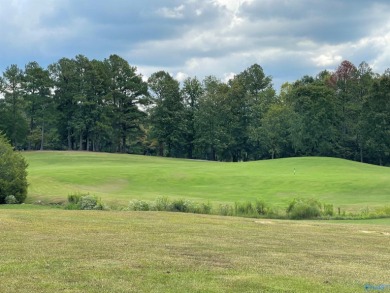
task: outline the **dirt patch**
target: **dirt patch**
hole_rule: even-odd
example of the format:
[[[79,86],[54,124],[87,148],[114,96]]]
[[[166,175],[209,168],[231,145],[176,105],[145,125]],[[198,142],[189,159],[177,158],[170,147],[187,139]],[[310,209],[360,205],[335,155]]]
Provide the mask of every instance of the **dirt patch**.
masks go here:
[[[256,221],[255,222],[255,223],[267,225],[268,224],[274,224],[274,222],[270,221],[265,221],[267,220],[262,221],[258,220]]]

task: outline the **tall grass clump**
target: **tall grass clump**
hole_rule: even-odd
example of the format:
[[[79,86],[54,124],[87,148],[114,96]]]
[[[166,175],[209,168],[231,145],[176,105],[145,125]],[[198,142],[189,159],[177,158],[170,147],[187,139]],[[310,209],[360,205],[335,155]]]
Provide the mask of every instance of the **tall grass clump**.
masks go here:
[[[162,196],[163,197],[158,197],[154,202],[154,210],[159,211],[170,211],[172,210],[172,206],[170,201],[168,197]]]
[[[218,214],[224,216],[234,216],[235,212],[235,211],[232,205],[226,204],[220,204],[218,208]]]
[[[321,210],[322,206],[320,202],[314,199],[308,199],[296,198],[292,201],[291,201],[286,210],[287,215],[291,219],[304,219],[319,218],[322,214]]]
[[[274,215],[274,212],[263,200],[259,199],[254,202],[246,201],[248,202],[235,202],[234,206],[233,213],[232,215],[236,216],[249,217],[255,217],[253,218],[263,217],[267,216]],[[229,210],[228,206],[224,205],[226,206],[220,206],[220,214],[227,213],[229,216]]]

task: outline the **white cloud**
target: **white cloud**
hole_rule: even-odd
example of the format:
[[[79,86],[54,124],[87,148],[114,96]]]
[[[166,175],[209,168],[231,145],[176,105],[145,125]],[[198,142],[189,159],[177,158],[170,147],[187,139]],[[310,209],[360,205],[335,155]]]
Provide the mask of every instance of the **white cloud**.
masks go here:
[[[179,19],[184,17],[183,11],[184,11],[185,6],[183,5],[179,5],[179,6],[172,8],[162,7],[164,8],[159,8],[157,11],[157,13],[166,18]]]
[[[344,2],[335,0],[321,1],[314,5],[310,0],[189,0],[175,1],[159,0],[139,1],[117,0],[108,5],[104,1],[48,0],[33,1],[23,0],[12,0],[3,2],[0,11],[0,25],[2,32],[0,43],[0,71],[12,63],[45,59],[47,65],[63,57],[73,57],[77,54],[83,54],[88,57],[102,59],[111,54],[117,54],[125,58],[146,77],[159,70],[170,72],[179,80],[191,75],[201,78],[207,75],[214,75],[218,78],[226,80],[255,63],[260,64],[267,75],[272,75],[276,83],[296,80],[306,74],[314,75],[324,69],[335,69],[344,58],[357,65],[363,60],[373,66],[374,71],[383,72],[390,63],[390,4],[383,0]]]
[[[177,72],[174,76],[174,77],[177,81],[182,82],[187,78],[189,77],[189,75],[185,73],[181,72]]]
[[[236,74],[232,72],[228,72],[230,73],[224,73],[222,81],[226,83],[227,82],[235,77]]]
[[[316,57],[311,58],[317,67],[325,67],[334,66],[338,64],[343,60],[342,56],[338,55],[335,55],[331,53],[324,53],[326,54],[322,54]]]

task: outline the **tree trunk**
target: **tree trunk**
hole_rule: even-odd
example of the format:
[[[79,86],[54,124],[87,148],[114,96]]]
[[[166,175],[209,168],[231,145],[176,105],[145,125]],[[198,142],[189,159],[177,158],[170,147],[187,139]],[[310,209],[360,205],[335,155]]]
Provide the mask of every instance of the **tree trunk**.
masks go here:
[[[72,146],[71,135],[71,130],[69,126],[67,130],[68,130],[67,138],[68,142],[68,150],[72,150]]]
[[[41,137],[41,141],[40,150],[42,151],[44,148],[44,121],[42,122]]]
[[[124,135],[122,136],[121,149],[121,153],[126,153],[126,136]]]
[[[159,142],[159,156],[163,157],[164,153],[164,147],[162,142]]]
[[[83,149],[83,136],[82,132],[80,132],[79,143],[79,150],[82,151]]]

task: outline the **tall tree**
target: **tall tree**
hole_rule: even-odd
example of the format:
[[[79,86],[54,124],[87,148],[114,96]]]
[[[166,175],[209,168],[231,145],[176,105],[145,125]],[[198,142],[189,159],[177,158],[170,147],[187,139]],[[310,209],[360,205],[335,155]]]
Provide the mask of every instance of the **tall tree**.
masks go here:
[[[169,157],[179,157],[184,155],[185,151],[184,151],[186,127],[185,118],[185,111],[183,98],[180,93],[179,84],[168,72],[160,71],[151,75],[148,81],[150,89],[152,90],[155,105],[151,110],[151,116],[152,132],[159,144],[159,150],[158,152],[160,156],[166,155]]]
[[[126,60],[116,55],[112,55],[104,62],[106,62],[109,74],[110,85],[109,86],[109,92],[107,96],[113,112],[113,130],[117,129],[116,134],[116,138],[117,150],[121,152],[130,152],[128,147],[127,140],[131,135],[133,139],[139,139],[141,128],[141,123],[146,115],[146,113],[140,109],[149,103],[148,88],[147,83],[142,80],[142,76],[136,73],[136,68],[130,66]]]
[[[371,162],[381,165],[388,164],[390,163],[390,88],[390,76],[384,74],[379,78],[375,79],[364,105],[365,112],[364,113],[364,125],[365,135],[367,138],[367,147],[371,158]]]
[[[182,91],[181,93],[184,99],[185,110],[186,132],[185,136],[187,149],[187,157],[191,159],[193,158],[194,148],[195,147],[194,142],[196,134],[195,129],[195,116],[199,108],[198,105],[200,97],[204,94],[204,90],[200,81],[196,78],[188,78],[184,81]]]
[[[262,143],[267,150],[273,160],[276,157],[283,157],[291,155],[293,150],[292,143],[292,136],[294,125],[296,125],[298,120],[299,119],[294,111],[287,105],[283,103],[276,103],[271,105],[267,112],[264,115],[261,122],[261,131],[262,137],[260,138]]]
[[[27,126],[26,119],[24,115],[24,103],[22,89],[22,83],[23,71],[16,65],[14,64],[6,68],[2,78],[0,78],[0,89],[4,96],[4,99],[1,104],[2,111],[4,115],[2,120],[3,126],[7,135],[11,140],[13,147],[21,147],[25,141],[27,130]]]
[[[39,145],[39,149],[43,150],[44,146],[45,130],[45,123],[49,114],[48,112],[54,110],[49,109],[52,104],[51,92],[52,84],[48,70],[44,70],[37,62],[31,62],[26,65],[23,78],[23,90],[26,102],[27,102],[26,109],[27,115],[29,119],[29,126],[28,149],[36,148],[35,145]]]
[[[338,145],[340,149],[340,155],[345,158],[352,159],[355,157],[358,152],[358,147],[356,143],[356,126],[358,122],[360,102],[358,98],[357,88],[358,76],[357,68],[349,61],[346,60],[341,63],[332,77],[333,82],[337,99],[340,121],[340,139]]]
[[[298,115],[292,128],[292,141],[297,153],[305,155],[318,155],[329,156],[334,155],[334,150],[336,141],[337,123],[338,119],[334,91],[320,81],[316,81],[305,77],[300,81],[295,84],[289,102],[294,112]]]
[[[76,116],[78,104],[79,88],[77,65],[74,59],[63,58],[48,67],[55,87],[55,93],[54,97],[57,108],[59,112],[59,124],[58,126],[60,134],[65,142],[68,150],[74,149],[75,141],[75,126],[77,121]]]
[[[195,115],[194,119],[195,137],[195,146],[199,158],[211,160],[226,160],[226,151],[231,143],[232,138],[230,135],[229,130],[231,118],[230,117],[230,107],[228,103],[228,95],[229,87],[212,76],[209,76],[204,79],[203,83],[204,93],[200,98],[198,104],[198,110]]]
[[[275,102],[276,96],[275,92],[272,87],[271,77],[265,75],[261,66],[256,63],[239,74],[229,81],[230,88],[229,95],[231,108],[234,122],[232,124],[232,134],[236,141],[232,147],[232,157],[233,161],[259,158],[260,141],[261,123],[261,119],[271,105]]]

